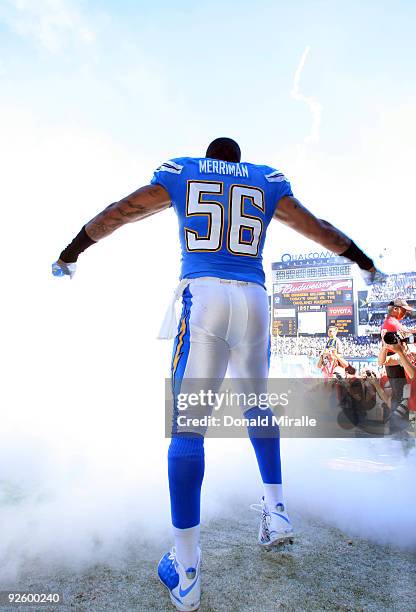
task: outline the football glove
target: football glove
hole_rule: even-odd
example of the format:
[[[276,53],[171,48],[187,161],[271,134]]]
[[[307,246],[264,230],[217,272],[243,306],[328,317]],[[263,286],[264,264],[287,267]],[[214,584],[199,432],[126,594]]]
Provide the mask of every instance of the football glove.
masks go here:
[[[61,261],[63,260],[58,260],[52,264],[52,272],[53,276],[57,277],[61,277],[68,276],[72,279],[76,271],[76,263],[68,263]]]

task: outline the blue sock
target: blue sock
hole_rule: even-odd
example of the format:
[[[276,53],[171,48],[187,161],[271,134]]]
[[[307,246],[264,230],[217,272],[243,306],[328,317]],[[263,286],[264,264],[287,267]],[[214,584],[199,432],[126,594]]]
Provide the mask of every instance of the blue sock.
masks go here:
[[[272,418],[273,414],[270,408],[262,409],[255,407],[248,410],[244,413],[244,417],[249,419],[261,417],[261,418],[268,417],[268,424],[263,426],[256,426],[252,425],[248,426],[248,433],[255,452],[262,480],[266,484],[278,484],[282,483],[280,452],[280,443],[279,428],[277,424],[273,424]]]
[[[200,503],[201,489],[204,473],[204,440],[202,436],[193,437],[182,434],[172,438],[168,452],[168,471],[172,521],[174,527],[182,529],[193,527],[200,523]]]

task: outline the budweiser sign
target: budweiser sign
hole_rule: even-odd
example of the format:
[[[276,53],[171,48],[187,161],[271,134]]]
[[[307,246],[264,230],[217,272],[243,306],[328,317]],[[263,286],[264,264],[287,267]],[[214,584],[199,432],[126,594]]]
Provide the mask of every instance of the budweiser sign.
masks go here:
[[[282,283],[275,285],[275,293],[289,294],[292,293],[315,292],[346,290],[352,290],[352,280],[346,279],[344,280],[311,281],[301,282],[303,281]]]
[[[327,312],[329,317],[331,317],[352,316],[353,312],[353,307],[351,306],[338,306],[334,307],[328,307]]]

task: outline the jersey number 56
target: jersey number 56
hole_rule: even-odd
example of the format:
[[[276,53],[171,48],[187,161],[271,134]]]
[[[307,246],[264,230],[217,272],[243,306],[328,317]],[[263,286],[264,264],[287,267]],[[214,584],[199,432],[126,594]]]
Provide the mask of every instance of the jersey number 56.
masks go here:
[[[257,256],[260,242],[263,231],[263,221],[261,217],[250,215],[244,212],[244,202],[247,200],[264,215],[265,211],[265,203],[264,192],[256,187],[234,184],[229,187],[228,194],[228,215],[225,215],[224,204],[217,200],[205,197],[209,195],[224,195],[224,183],[212,181],[188,181],[186,204],[186,217],[200,216],[208,218],[208,229],[206,235],[202,235],[194,229],[185,227],[185,238],[188,251],[207,252],[213,252],[221,250],[225,241],[225,245],[228,251],[236,255]],[[225,227],[225,218],[227,218],[227,227]]]

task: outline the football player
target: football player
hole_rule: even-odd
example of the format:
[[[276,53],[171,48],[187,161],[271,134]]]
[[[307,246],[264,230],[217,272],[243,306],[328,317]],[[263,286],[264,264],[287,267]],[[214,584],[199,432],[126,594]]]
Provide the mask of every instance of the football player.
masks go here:
[[[294,197],[290,184],[282,172],[268,166],[242,162],[239,145],[231,138],[218,138],[209,145],[204,158],[183,157],[167,161],[156,170],[150,183],[109,206],[86,224],[53,265],[53,275],[73,277],[80,253],[122,226],[160,212],[172,206],[177,214],[182,255],[181,281],[175,295],[182,298],[183,308],[173,347],[172,380],[174,395],[174,414],[171,440],[168,453],[168,473],[175,547],[161,559],[158,568],[159,577],[169,591],[173,604],[181,611],[196,610],[200,605],[201,555],[199,545],[200,497],[204,471],[204,429],[178,428],[175,399],[186,387],[188,380],[205,380],[208,389],[224,378],[227,369],[233,378],[239,379],[247,392],[264,390],[268,375],[270,342],[268,304],[262,260],[262,253],[268,226],[272,219],[276,219],[327,249],[350,259],[373,276],[377,273],[372,260],[347,236],[328,222],[317,218]],[[271,409],[258,406],[243,409],[245,418],[267,417],[262,435],[255,426],[248,431],[256,456],[264,488],[259,535],[259,543],[266,548],[292,539],[293,532],[283,498],[278,426],[273,424]],[[161,337],[171,337],[174,308],[172,304],[161,330]]]

